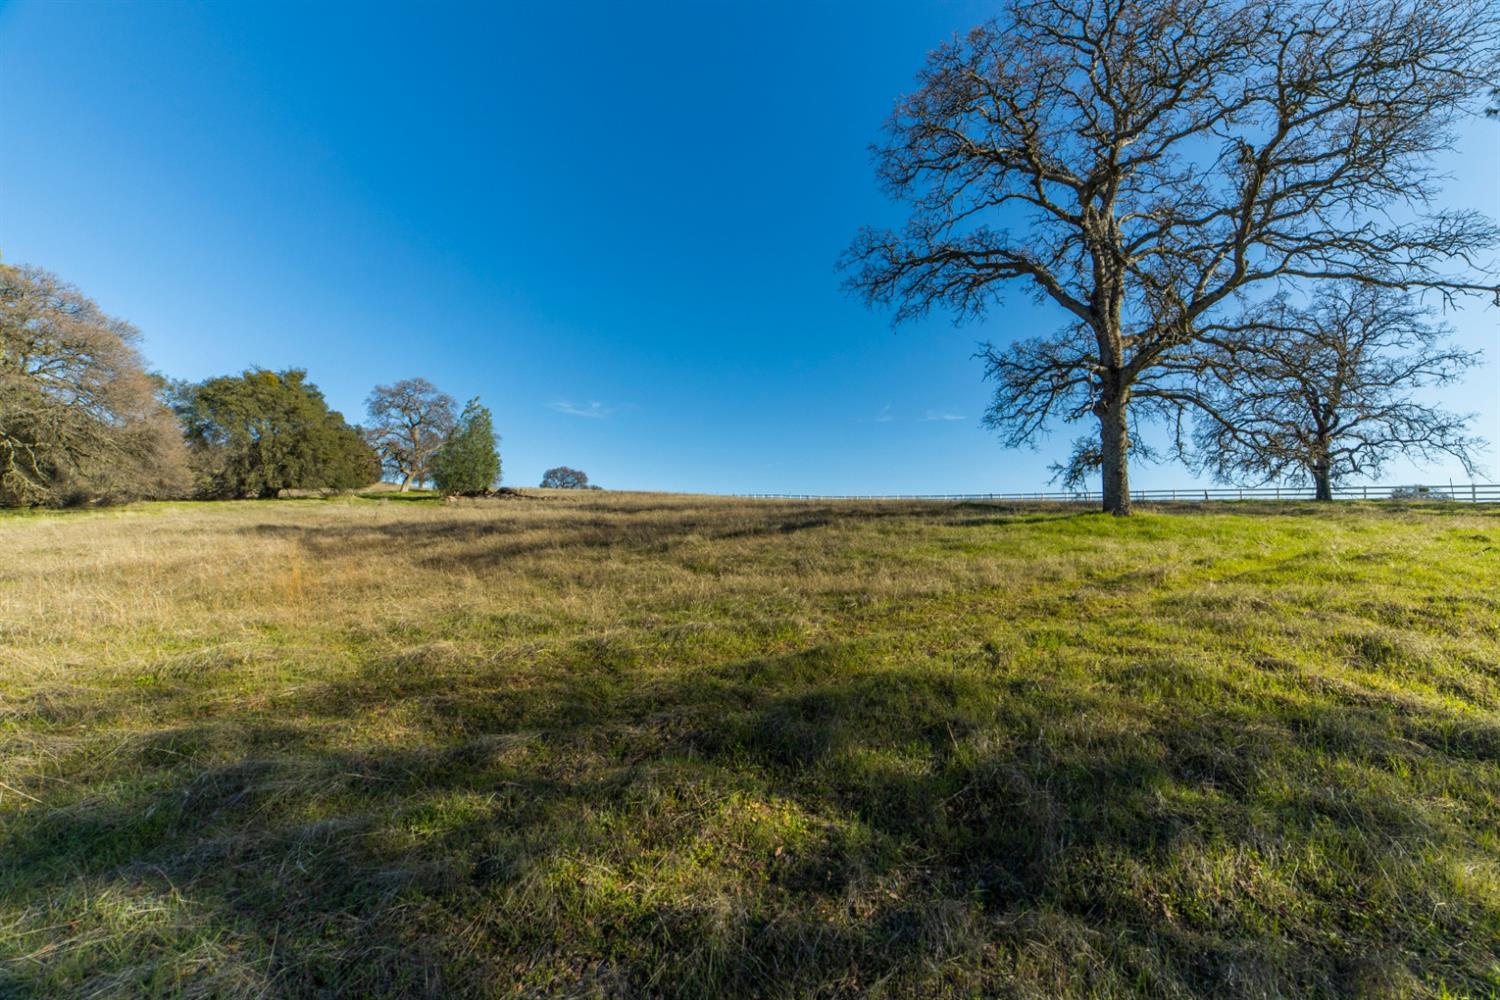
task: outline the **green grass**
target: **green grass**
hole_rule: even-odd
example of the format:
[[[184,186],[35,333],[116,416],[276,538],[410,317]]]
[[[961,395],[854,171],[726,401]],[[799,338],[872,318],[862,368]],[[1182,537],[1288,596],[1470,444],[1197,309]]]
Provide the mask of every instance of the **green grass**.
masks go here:
[[[0,995],[310,995],[1253,997],[1500,996],[1500,510],[1449,505],[1225,505],[1150,509],[1131,520],[1004,504],[761,503],[639,495],[537,496],[450,504],[419,498],[143,506],[0,518],[0,522]]]

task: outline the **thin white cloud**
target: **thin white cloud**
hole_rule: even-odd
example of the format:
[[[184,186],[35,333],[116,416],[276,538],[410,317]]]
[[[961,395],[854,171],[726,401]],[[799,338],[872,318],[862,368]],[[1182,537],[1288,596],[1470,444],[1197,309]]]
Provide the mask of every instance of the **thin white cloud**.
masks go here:
[[[928,410],[922,419],[925,421],[961,421],[967,418],[962,415],[944,411]]]
[[[871,418],[872,422],[881,423],[891,422],[896,419],[892,414],[890,404],[886,404],[878,416]]]
[[[607,417],[616,412],[616,408],[605,404],[599,401],[591,401],[586,404],[576,404],[567,400],[558,400],[549,404],[549,408],[557,412],[572,416],[587,418],[600,419]]]

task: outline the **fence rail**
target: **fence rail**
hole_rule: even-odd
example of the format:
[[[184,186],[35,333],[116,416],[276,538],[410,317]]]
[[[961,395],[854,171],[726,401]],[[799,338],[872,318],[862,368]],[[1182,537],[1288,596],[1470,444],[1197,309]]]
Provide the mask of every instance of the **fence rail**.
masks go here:
[[[1334,486],[1334,500],[1436,500],[1479,503],[1500,503],[1500,483],[1464,483],[1443,485],[1423,484],[1405,485]],[[983,500],[1064,502],[1069,503],[1102,503],[1102,494],[1097,491],[1069,492],[1014,492],[959,494],[828,495],[761,493],[736,495],[754,499],[811,500],[903,500],[968,501]],[[1266,500],[1314,500],[1314,487],[1240,487],[1134,490],[1130,499],[1139,502]]]

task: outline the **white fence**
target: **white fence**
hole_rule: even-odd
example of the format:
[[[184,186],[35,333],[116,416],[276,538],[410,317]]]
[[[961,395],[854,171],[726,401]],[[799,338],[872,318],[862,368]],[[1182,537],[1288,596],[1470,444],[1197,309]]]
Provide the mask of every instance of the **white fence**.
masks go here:
[[[1444,485],[1404,485],[1334,486],[1333,492],[1335,500],[1414,500],[1500,503],[1500,483],[1465,483]],[[833,495],[791,494],[739,494],[752,499],[814,500],[900,500],[969,501],[982,500],[1072,502],[1101,504],[1103,496],[1097,491],[1071,492],[1025,492],[962,494]],[[1133,490],[1130,498],[1135,502],[1270,500],[1290,500],[1305,501],[1315,499],[1313,486],[1266,486],[1242,488],[1230,487]]]

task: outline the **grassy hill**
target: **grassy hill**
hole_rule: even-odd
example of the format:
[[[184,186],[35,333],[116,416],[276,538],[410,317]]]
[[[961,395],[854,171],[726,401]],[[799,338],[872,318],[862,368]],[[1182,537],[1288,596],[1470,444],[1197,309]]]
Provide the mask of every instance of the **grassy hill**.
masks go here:
[[[0,518],[0,522],[0,994],[756,996],[1492,996],[1500,991],[1500,509],[1436,505],[1232,505],[1154,509],[1126,521],[1064,509],[978,504],[748,502],[646,495],[587,494],[468,502],[358,499],[145,506]]]

